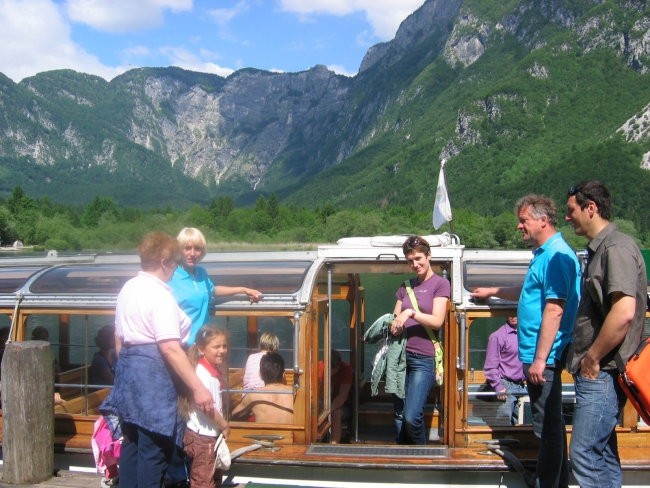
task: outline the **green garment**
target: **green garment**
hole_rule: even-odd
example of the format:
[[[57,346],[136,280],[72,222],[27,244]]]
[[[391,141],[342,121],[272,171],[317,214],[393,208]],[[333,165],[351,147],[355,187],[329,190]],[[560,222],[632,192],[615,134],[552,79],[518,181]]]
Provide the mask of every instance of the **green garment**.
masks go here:
[[[406,340],[405,333],[397,337],[390,334],[390,326],[395,317],[391,312],[382,316],[373,323],[364,334],[364,342],[372,344],[382,341],[382,346],[378,351],[374,361],[371,377],[371,395],[377,396],[381,379],[385,376],[385,391],[396,395],[400,398],[405,398],[406,358],[405,352]]]

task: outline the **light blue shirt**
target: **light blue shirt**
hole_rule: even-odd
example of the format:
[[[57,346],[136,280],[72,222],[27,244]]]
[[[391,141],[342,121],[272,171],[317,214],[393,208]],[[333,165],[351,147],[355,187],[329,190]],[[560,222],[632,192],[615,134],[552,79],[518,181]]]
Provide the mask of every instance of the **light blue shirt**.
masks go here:
[[[195,266],[193,274],[188,273],[182,266],[178,266],[172,278],[168,283],[174,297],[183,311],[187,314],[191,321],[190,331],[187,345],[193,345],[197,334],[199,330],[207,321],[210,301],[214,295],[214,284],[207,273],[206,269],[199,266]]]
[[[548,299],[564,300],[564,310],[559,328],[546,363],[559,365],[563,351],[571,339],[580,296],[580,265],[575,253],[558,232],[551,237],[541,246],[533,251],[533,257],[524,281],[518,304],[518,335],[519,357],[523,364],[531,364],[534,360],[543,312]]]

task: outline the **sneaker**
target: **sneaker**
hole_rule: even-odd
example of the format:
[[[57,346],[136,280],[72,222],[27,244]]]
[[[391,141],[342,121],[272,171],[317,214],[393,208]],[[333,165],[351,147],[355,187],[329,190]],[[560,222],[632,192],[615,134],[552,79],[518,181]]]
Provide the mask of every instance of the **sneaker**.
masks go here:
[[[117,488],[119,485],[119,478],[115,477],[116,478],[112,478],[102,477],[100,483],[100,488]]]

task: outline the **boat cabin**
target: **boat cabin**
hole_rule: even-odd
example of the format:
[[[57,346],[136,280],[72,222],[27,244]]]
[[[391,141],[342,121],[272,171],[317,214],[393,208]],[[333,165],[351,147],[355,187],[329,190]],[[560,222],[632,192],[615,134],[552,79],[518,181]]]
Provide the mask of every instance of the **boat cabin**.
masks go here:
[[[397,287],[412,274],[400,248],[406,236],[341,239],[337,244],[321,246],[315,251],[285,252],[237,252],[207,253],[202,263],[216,284],[241,285],[260,290],[264,299],[251,304],[244,295],[215,300],[211,320],[229,334],[228,386],[224,396],[224,415],[231,423],[230,450],[253,445],[260,447],[237,457],[231,470],[236,480],[276,477],[303,479],[313,467],[339,469],[382,468],[378,479],[388,480],[389,473],[411,469],[410,482],[418,484],[426,471],[486,472],[497,480],[513,475],[511,466],[487,447],[497,439],[527,465],[534,463],[537,443],[532,432],[527,396],[519,399],[517,423],[500,414],[493,392],[483,391],[483,366],[488,336],[516,312],[516,303],[495,299],[480,303],[472,300],[469,291],[480,286],[521,284],[531,256],[529,251],[466,250],[455,235],[426,236],[431,245],[431,261],[434,271],[450,281],[452,294],[441,338],[444,349],[444,382],[441,388],[434,388],[425,411],[430,443],[426,448],[406,450],[396,444],[391,395],[382,391],[373,397],[369,381],[378,344],[364,344],[363,333],[378,317],[393,310]],[[139,271],[139,258],[134,255],[83,255],[63,257],[54,255],[37,258],[15,257],[0,259],[0,331],[12,341],[30,341],[35,333],[42,340],[44,329],[55,359],[55,388],[65,402],[55,407],[55,446],[58,451],[90,450],[90,439],[99,406],[111,388],[110,382],[98,382],[92,370],[93,357],[98,351],[96,337],[100,328],[113,325],[116,297],[122,285]],[[259,337],[267,331],[277,336],[285,363],[285,382],[293,387],[280,393],[293,396],[293,421],[288,423],[258,422],[250,414],[234,417],[232,411],[244,395],[256,391],[243,389],[243,373],[248,355],[259,351]],[[650,471],[650,430],[628,402],[619,423],[619,442],[624,468],[631,473]],[[345,421],[344,444],[331,444],[330,351],[335,348],[355,372],[349,402],[349,417]],[[565,418],[570,436],[574,398],[572,378],[565,372],[564,385]]]

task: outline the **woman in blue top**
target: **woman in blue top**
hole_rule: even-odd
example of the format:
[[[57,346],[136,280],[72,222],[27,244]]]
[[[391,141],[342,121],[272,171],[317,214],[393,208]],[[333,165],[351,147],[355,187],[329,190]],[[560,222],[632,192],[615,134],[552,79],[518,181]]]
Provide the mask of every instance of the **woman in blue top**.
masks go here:
[[[206,253],[206,239],[199,229],[186,227],[181,230],[177,237],[181,250],[181,260],[169,284],[173,294],[182,310],[187,314],[191,321],[190,333],[186,345],[194,345],[197,332],[208,320],[209,302],[213,295],[219,296],[241,294],[246,294],[251,302],[258,302],[262,297],[262,293],[256,290],[244,287],[215,285],[210,278],[205,268],[198,265]]]

